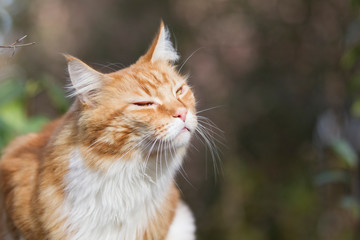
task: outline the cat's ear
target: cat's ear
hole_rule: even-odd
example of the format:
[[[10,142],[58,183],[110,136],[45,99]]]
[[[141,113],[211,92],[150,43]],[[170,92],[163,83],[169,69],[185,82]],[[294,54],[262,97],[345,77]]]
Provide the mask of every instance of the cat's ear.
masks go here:
[[[174,48],[172,43],[170,39],[170,35],[168,30],[166,26],[164,25],[163,21],[161,21],[159,30],[149,49],[143,58],[146,62],[147,61],[153,62],[158,61],[176,62],[179,58],[178,54]]]
[[[104,75],[101,73],[95,70],[80,60],[72,56],[64,54],[68,64],[68,70],[71,82],[72,94],[71,92],[70,96],[77,96],[82,103],[88,104],[92,104],[92,98],[95,93],[101,88],[103,81]]]

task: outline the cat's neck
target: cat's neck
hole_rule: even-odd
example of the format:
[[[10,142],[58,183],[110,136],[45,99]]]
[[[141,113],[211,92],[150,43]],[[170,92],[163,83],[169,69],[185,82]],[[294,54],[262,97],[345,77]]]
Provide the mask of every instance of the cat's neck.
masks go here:
[[[126,161],[122,159],[113,163],[109,169],[105,172],[92,169],[87,167],[79,149],[75,148],[70,155],[69,164],[69,169],[64,179],[65,183],[65,207],[67,210],[69,228],[75,230],[80,236],[89,235],[89,239],[95,239],[98,237],[105,239],[114,239],[125,236],[127,237],[120,239],[134,239],[133,233],[144,231],[148,224],[162,208],[173,183],[173,179],[175,172],[178,167],[177,159],[166,159],[169,161],[166,167],[162,166],[158,163],[157,169],[157,173],[152,170],[148,172],[143,163],[144,159],[136,158]],[[99,228],[108,229],[100,232],[103,235],[93,236],[88,234],[99,234]],[[148,165],[152,165],[157,159],[148,159]],[[121,231],[112,231],[119,226],[123,226]]]

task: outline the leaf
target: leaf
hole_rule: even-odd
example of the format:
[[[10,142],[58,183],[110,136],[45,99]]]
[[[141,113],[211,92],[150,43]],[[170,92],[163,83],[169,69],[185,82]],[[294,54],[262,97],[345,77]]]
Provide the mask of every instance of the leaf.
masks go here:
[[[354,168],[357,166],[358,162],[358,157],[355,151],[347,141],[343,139],[337,139],[332,142],[332,147],[335,152],[350,168]]]
[[[0,150],[12,139],[14,134],[11,130],[11,128],[0,118]]]
[[[352,116],[356,117],[360,117],[360,98],[358,98],[358,100],[357,98],[351,106],[351,112]]]
[[[33,97],[37,95],[42,89],[41,88],[40,82],[38,81],[33,80],[29,80],[27,81],[26,82],[25,89],[27,97]]]
[[[31,118],[27,121],[26,127],[25,125],[23,129],[22,128],[22,133],[36,132],[40,130],[42,126],[48,122],[50,120],[47,117],[43,116],[36,116]]]
[[[328,170],[318,174],[315,178],[315,184],[318,186],[320,186],[331,183],[338,183],[340,182],[345,183],[349,183],[350,179],[349,175],[344,171],[336,170]]]
[[[345,196],[341,198],[341,203],[340,203],[342,207],[350,211],[356,220],[357,219],[358,219],[360,215],[360,207],[359,203],[354,197],[350,196]]]
[[[24,107],[21,101],[17,100],[18,101],[13,101],[5,105],[1,106],[0,111],[0,115],[3,121],[6,125],[10,127],[17,132],[21,132],[27,121],[25,112]]]
[[[360,53],[360,46],[358,45],[354,47],[347,50],[343,55],[341,59],[341,64],[344,69],[349,70],[353,68],[359,57]]]
[[[19,99],[23,96],[24,96],[24,83],[18,80],[13,79],[9,79],[0,83],[0,107],[1,107],[6,104],[7,104],[12,101]]]
[[[69,106],[69,102],[65,95],[63,91],[63,88],[58,85],[55,81],[51,80],[51,78],[47,78],[44,80],[42,80],[42,82],[46,90],[46,92],[48,96],[52,102],[61,112],[65,112],[67,110]]]
[[[348,90],[353,94],[356,94],[358,91],[360,87],[360,70],[358,71],[356,71],[351,78],[348,86]]]
[[[355,8],[359,6],[360,4],[360,0],[352,0],[351,3],[353,8]]]

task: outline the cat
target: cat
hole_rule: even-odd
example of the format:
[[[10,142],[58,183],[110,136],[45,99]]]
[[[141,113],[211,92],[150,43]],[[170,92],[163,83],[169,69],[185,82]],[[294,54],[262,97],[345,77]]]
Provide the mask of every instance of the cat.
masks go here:
[[[187,83],[187,77],[179,74],[174,63],[179,57],[171,42],[168,30],[161,21],[160,28],[148,51],[129,67],[107,74],[100,73],[76,58],[66,55],[74,102],[65,115],[45,126],[41,132],[29,134],[16,139],[6,147],[0,162],[0,182],[2,201],[0,232],[1,239],[54,240],[63,239],[108,240],[117,239],[121,240],[144,239],[195,240],[195,226],[192,212],[181,199],[173,178],[183,162],[191,137],[197,128],[198,121],[196,115],[195,98],[192,90]]]

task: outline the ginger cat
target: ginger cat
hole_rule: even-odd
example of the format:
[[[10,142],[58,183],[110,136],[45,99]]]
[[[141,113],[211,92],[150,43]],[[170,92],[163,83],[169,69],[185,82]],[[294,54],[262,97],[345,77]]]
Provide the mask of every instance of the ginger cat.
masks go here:
[[[42,132],[29,134],[15,139],[5,150],[0,163],[1,209],[0,235],[2,239],[53,240],[57,239],[112,240],[152,239],[187,240],[194,239],[195,229],[193,216],[189,209],[179,198],[179,192],[174,183],[174,177],[181,164],[191,137],[198,124],[195,107],[195,98],[184,77],[180,75],[172,64],[179,58],[169,39],[168,31],[161,22],[160,29],[148,52],[134,64],[124,69],[108,74],[102,74],[74,57],[66,56],[75,101],[66,114],[46,126]]]

